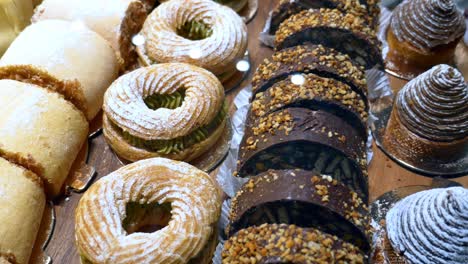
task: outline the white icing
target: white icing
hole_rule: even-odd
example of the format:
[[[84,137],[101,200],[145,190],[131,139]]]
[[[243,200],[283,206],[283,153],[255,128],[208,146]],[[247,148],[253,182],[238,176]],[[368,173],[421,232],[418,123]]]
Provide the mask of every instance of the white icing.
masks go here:
[[[402,254],[410,263],[417,264],[426,264],[430,263],[437,264],[464,264],[468,263],[468,190],[462,187],[455,187],[444,189],[435,189],[419,192],[409,196],[397,203],[388,213],[386,219],[387,233],[390,241],[394,249]]]

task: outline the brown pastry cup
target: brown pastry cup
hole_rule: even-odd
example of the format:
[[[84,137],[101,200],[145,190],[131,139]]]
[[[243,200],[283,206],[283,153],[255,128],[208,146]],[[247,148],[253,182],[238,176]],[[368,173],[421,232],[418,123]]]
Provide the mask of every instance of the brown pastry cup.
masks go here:
[[[403,125],[399,117],[397,110],[394,105],[385,133],[383,143],[385,147],[388,151],[393,153],[399,158],[407,162],[413,163],[436,162],[440,162],[445,163],[457,160],[464,156],[468,150],[468,137],[450,142],[438,142],[429,140],[421,137],[412,132]]]
[[[428,51],[425,51],[418,49],[407,42],[400,42],[394,34],[391,26],[390,26],[386,33],[389,50],[386,59],[386,67],[393,72],[403,75],[414,77],[430,69],[432,66],[440,64],[454,64],[454,59],[455,49],[461,38],[461,37],[447,44],[438,46]]]

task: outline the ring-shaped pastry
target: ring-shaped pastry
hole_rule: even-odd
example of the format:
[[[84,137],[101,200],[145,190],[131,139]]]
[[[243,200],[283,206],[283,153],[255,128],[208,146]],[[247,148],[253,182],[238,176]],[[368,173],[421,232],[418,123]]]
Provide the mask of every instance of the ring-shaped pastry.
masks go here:
[[[213,74],[201,68],[192,65],[179,63],[167,63],[154,65],[136,70],[117,79],[106,92],[104,102],[104,135],[111,146],[118,155],[128,160],[133,161],[145,158],[160,156],[181,160],[190,161],[204,152],[218,140],[225,128],[227,112],[224,103],[224,90],[222,85]]]
[[[201,263],[198,258],[203,254],[206,246],[210,247],[209,239],[216,230],[216,224],[219,217],[221,204],[221,195],[215,180],[205,173],[188,164],[161,158],[154,158],[133,163],[121,168],[96,182],[82,197],[76,210],[75,221],[75,235],[77,244],[83,263],[187,263],[196,257],[196,263]],[[139,230],[146,225],[166,225],[159,230],[149,233]]]
[[[226,80],[234,74],[236,64],[245,54],[247,47],[247,32],[245,24],[240,16],[230,8],[208,0],[171,0],[160,5],[150,14],[144,24],[140,34],[145,38],[145,42],[137,47],[137,51],[144,65],[148,65],[156,63],[175,62],[182,62],[196,65],[212,72],[222,81]]]

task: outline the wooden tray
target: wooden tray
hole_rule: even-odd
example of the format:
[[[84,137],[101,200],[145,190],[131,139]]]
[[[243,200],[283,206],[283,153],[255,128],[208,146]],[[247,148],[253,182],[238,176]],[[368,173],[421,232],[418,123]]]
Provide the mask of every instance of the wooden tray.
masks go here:
[[[55,231],[46,250],[47,254],[52,257],[53,263],[58,264],[78,264],[80,263],[74,240],[74,211],[82,194],[75,193],[71,193],[69,197],[60,201],[55,207],[56,217]],[[410,185],[428,185],[432,182],[431,178],[420,176],[413,173],[402,168],[388,158],[379,149],[374,146],[374,157],[369,168],[370,181],[369,179],[370,195],[371,202],[377,197],[393,189]],[[273,8],[278,0],[260,0],[257,14],[252,21],[248,24],[249,44],[248,45],[252,63],[251,67],[252,71],[257,68],[258,64],[265,58],[271,55],[273,51],[269,48],[261,45],[258,37],[269,11]],[[90,141],[89,165],[94,166],[97,172],[97,178],[104,176],[122,166],[120,162],[106,143],[101,133]],[[248,84],[251,80],[252,72],[241,86],[231,91],[227,95],[227,100],[231,103],[241,88]],[[453,179],[467,187],[468,185],[468,176]],[[393,82],[395,89],[399,88],[395,83],[401,85],[405,82]],[[235,109],[232,104],[229,112],[233,113]],[[217,169],[210,174],[216,177]]]

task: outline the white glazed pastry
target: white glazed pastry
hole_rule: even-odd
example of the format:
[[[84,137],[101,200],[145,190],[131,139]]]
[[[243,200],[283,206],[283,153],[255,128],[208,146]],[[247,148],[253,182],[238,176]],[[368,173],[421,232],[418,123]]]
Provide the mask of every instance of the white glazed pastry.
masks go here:
[[[86,111],[86,116],[89,120],[93,119],[100,110],[105,90],[117,76],[118,65],[114,50],[107,41],[81,23],[61,20],[46,20],[30,25],[20,34],[11,45],[0,60],[0,75],[2,79],[14,79],[26,82],[36,83],[42,79],[47,79],[51,76],[60,81],[67,81],[72,84],[69,88],[74,90],[76,94],[80,94],[85,101]],[[39,84],[44,87],[49,84],[44,80],[44,84]],[[49,77],[45,76],[44,72],[48,73]]]
[[[81,21],[94,31],[99,34],[110,43],[116,52],[118,60],[122,70],[135,63],[137,56],[131,41],[132,37],[139,32],[147,15],[145,7],[142,2],[135,0],[65,0],[45,0],[36,8],[35,13],[32,19],[33,23],[48,19],[61,19],[71,21]]]

